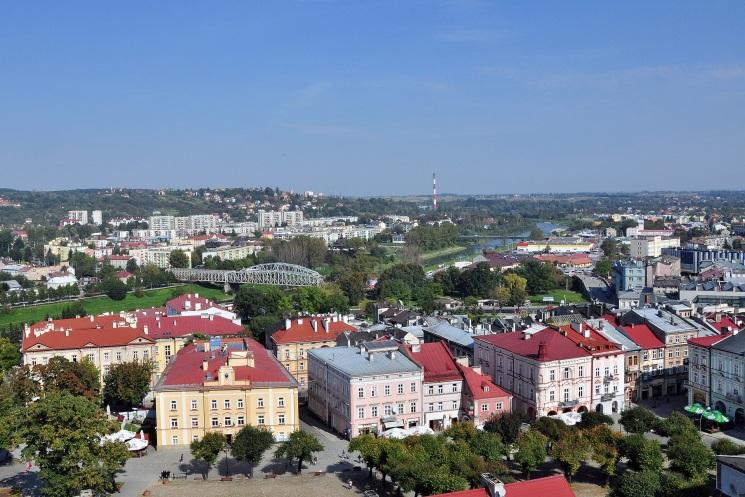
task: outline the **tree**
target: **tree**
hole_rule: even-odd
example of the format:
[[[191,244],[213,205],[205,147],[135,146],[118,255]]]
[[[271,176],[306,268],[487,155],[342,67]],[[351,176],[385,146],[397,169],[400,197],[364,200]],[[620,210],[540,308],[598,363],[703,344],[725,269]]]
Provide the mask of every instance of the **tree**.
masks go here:
[[[660,479],[660,473],[652,471],[643,471],[641,472],[628,472],[624,473],[620,480],[617,491],[619,497],[656,497],[661,488]]]
[[[649,410],[640,406],[637,406],[623,411],[620,419],[620,423],[627,432],[640,434],[645,433],[654,427],[657,420],[656,416]]]
[[[533,429],[537,430],[546,436],[550,440],[557,443],[569,428],[565,423],[558,419],[547,417],[540,417],[533,425]]]
[[[264,315],[279,316],[283,313],[288,312],[292,309],[292,303],[290,298],[287,294],[277,287],[266,285],[242,285],[234,298],[234,308],[239,315],[244,319],[248,319]]]
[[[6,338],[0,336],[0,373],[4,373],[11,369],[11,368],[20,364],[21,358],[19,347]]]
[[[530,240],[538,241],[541,240],[545,239],[545,237],[543,231],[537,227],[535,227],[531,229],[529,236]]]
[[[521,263],[516,273],[523,277],[527,280],[527,290],[532,295],[536,295],[545,293],[550,290],[556,288],[556,270],[553,265],[539,261],[535,259],[527,259]]]
[[[318,452],[323,450],[323,445],[310,433],[302,431],[296,431],[291,434],[288,440],[282,443],[277,449],[275,453],[275,457],[280,458],[285,458],[291,461],[297,459],[298,462],[297,471],[299,475],[302,470],[302,465],[304,460],[309,460],[314,452]]]
[[[613,420],[610,416],[594,411],[589,411],[582,414],[582,418],[578,426],[583,429],[592,428],[601,425],[606,425],[613,426]]]
[[[536,469],[547,458],[547,450],[548,438],[544,435],[536,430],[531,429],[520,434],[517,440],[517,453],[515,456],[515,460],[522,468],[525,472],[528,479],[530,479],[530,472]]]
[[[606,238],[601,244],[601,248],[603,252],[605,257],[612,260],[617,256],[618,250],[617,241],[613,238]]]
[[[253,467],[261,461],[263,454],[274,444],[274,439],[272,433],[268,430],[262,427],[255,427],[248,424],[238,432],[233,441],[231,450],[233,457],[240,461],[247,461],[250,465],[252,475]]]
[[[461,296],[465,297],[472,296],[482,298],[487,298],[492,294],[497,283],[498,273],[492,272],[489,264],[485,262],[477,263],[475,268],[462,271],[459,278],[458,285],[458,289]]]
[[[104,414],[94,402],[83,397],[61,391],[48,394],[37,401],[29,404],[21,426],[23,438],[26,444],[22,453],[27,459],[34,459],[40,470],[40,477],[45,483],[41,493],[51,497],[69,497],[79,494],[82,489],[92,489],[95,494],[109,494],[116,491],[115,474],[122,469],[128,457],[128,450],[122,442],[101,444],[101,434],[109,432],[109,425]]]
[[[383,438],[377,438],[370,434],[363,434],[355,437],[351,440],[348,448],[350,452],[354,451],[358,452],[368,467],[369,471],[369,478],[372,478],[374,469],[380,466],[381,462],[382,449],[382,445],[381,445]]]
[[[198,460],[203,460],[206,464],[206,470],[203,475],[205,480],[208,478],[209,472],[226,444],[226,436],[220,432],[208,432],[199,440],[192,441],[190,445],[191,455]]]
[[[100,283],[100,290],[113,300],[119,301],[125,299],[128,289],[127,285],[114,276],[105,279]]]
[[[123,407],[128,410],[135,406],[141,405],[142,401],[149,391],[150,387],[151,376],[153,371],[153,365],[150,361],[144,362],[133,361],[114,364],[109,370],[104,379],[104,387],[103,394],[105,403]]]
[[[45,392],[60,392],[65,391],[78,396],[82,396],[90,400],[98,400],[100,392],[100,381],[99,372],[95,365],[89,361],[72,362],[63,357],[52,357],[46,365],[35,365],[35,370],[39,375]]]
[[[599,424],[586,430],[585,433],[589,439],[592,450],[592,459],[598,463],[606,476],[606,486],[608,483],[609,478],[615,475],[620,454],[618,447],[621,439],[621,435],[616,433],[606,424]]]
[[[705,445],[697,433],[684,433],[672,436],[668,443],[667,455],[671,462],[671,469],[678,471],[689,477],[693,481],[697,483],[702,483],[705,479],[709,470],[713,468],[715,463],[715,459],[713,454],[709,448]]]
[[[506,303],[513,306],[522,306],[528,296],[527,289],[527,280],[524,278],[514,273],[509,273],[504,275],[503,279],[503,283],[508,292],[508,296]]]
[[[81,301],[78,301],[66,306],[62,310],[60,315],[60,319],[68,319],[78,317],[86,317],[87,313],[86,309]]]
[[[499,415],[501,416],[493,415],[484,425],[484,430],[499,434],[504,442],[508,444],[512,444],[517,440],[522,424],[527,421],[527,417],[523,414],[518,412],[512,412]]]
[[[189,257],[183,250],[178,249],[171,251],[169,258],[169,266],[175,268],[185,268],[189,267]]]
[[[608,278],[612,269],[612,261],[607,258],[603,258],[596,263],[593,271],[596,275]]]
[[[587,458],[590,448],[589,440],[586,438],[581,430],[575,428],[566,430],[562,435],[558,442],[553,445],[552,451],[552,455],[563,467],[564,471],[569,477],[570,482],[581,466],[582,462]]]
[[[624,438],[619,445],[621,454],[628,459],[629,466],[638,470],[659,471],[662,469],[664,460],[660,445],[654,440],[647,439],[641,434],[633,434]]]
[[[128,260],[126,264],[126,271],[134,274],[138,272],[139,268],[135,258],[133,257]]]

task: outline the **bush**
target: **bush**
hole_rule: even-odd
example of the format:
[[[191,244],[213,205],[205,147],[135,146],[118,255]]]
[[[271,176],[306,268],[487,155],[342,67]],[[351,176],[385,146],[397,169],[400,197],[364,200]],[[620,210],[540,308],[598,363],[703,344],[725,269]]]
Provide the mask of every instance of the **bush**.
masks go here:
[[[618,497],[656,497],[657,493],[661,490],[660,473],[652,471],[644,471],[640,472],[627,472],[621,478],[617,490]]]
[[[686,416],[677,412],[673,412],[668,418],[655,420],[653,426],[655,430],[659,435],[669,437],[688,434],[698,437],[698,431],[696,425]]]
[[[715,454],[720,455],[736,455],[745,454],[745,446],[740,445],[735,443],[728,439],[721,439],[716,441],[712,444],[711,448]]]
[[[569,427],[564,423],[557,419],[546,417],[541,417],[534,423],[533,427],[553,442],[557,442],[568,429],[574,429]]]
[[[658,471],[662,469],[663,465],[663,457],[660,445],[655,440],[645,439],[641,434],[633,434],[623,439],[620,445],[621,454],[628,459],[629,466],[634,469],[641,470]]]

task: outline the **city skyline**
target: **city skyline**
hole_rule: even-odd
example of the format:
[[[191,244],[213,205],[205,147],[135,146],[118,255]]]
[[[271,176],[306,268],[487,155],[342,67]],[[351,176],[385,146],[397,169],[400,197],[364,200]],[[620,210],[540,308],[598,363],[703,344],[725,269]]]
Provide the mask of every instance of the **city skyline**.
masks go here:
[[[476,194],[716,189],[726,177],[729,189],[744,188],[745,118],[738,109],[745,107],[745,50],[739,40],[745,26],[744,4],[634,3],[594,10],[580,5],[495,5],[479,2],[435,2],[362,4],[332,1],[210,7],[193,3],[107,7],[85,2],[63,7],[52,3],[6,6],[0,25],[4,34],[0,42],[1,90],[5,96],[0,131],[0,160],[5,188],[48,190],[117,186],[142,188],[263,185],[357,196],[429,194],[431,171],[437,172],[440,193]]]

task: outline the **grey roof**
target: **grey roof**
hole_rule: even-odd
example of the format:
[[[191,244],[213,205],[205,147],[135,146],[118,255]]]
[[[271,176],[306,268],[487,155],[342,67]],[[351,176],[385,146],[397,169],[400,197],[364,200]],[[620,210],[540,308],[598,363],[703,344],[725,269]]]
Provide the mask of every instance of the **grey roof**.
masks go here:
[[[604,319],[593,319],[586,321],[588,325],[609,340],[620,345],[623,351],[633,351],[640,350],[640,346],[620,331],[611,323]]]
[[[418,338],[423,338],[424,334],[423,327],[421,326],[416,325],[412,326],[405,326],[401,328],[403,330],[417,337]]]
[[[629,312],[643,318],[648,324],[661,332],[666,334],[690,331],[693,329],[699,330],[692,323],[669,312],[661,309],[649,308],[637,308]]]
[[[315,349],[308,351],[308,355],[327,363],[332,367],[351,377],[400,373],[420,372],[421,368],[402,353],[398,352],[391,354],[384,352],[374,352],[370,353],[357,347],[334,347],[328,348]],[[372,354],[372,360],[368,359]]]
[[[714,349],[736,354],[745,355],[745,333],[737,333],[718,342],[710,348]]]
[[[745,456],[741,455],[737,456],[729,455],[716,455],[717,462],[721,462],[733,467],[741,471],[741,472],[745,472]]]
[[[473,336],[468,332],[460,329],[444,322],[441,322],[433,326],[428,326],[424,328],[425,331],[447,341],[453,342],[464,347],[473,348],[474,344]]]

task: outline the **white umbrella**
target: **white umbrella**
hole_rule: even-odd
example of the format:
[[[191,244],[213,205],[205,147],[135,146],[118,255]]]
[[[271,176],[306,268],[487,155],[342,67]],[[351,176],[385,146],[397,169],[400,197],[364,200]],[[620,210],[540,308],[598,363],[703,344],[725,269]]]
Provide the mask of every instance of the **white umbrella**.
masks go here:
[[[406,430],[399,428],[393,428],[382,432],[382,436],[386,438],[398,439],[402,439],[406,438],[408,434],[407,434]]]

